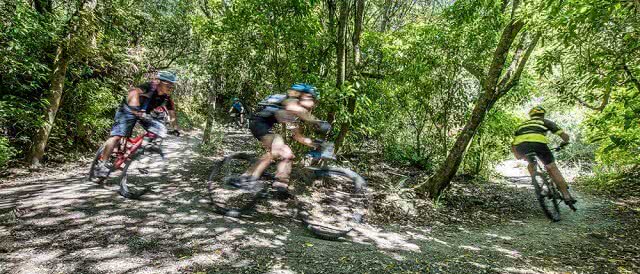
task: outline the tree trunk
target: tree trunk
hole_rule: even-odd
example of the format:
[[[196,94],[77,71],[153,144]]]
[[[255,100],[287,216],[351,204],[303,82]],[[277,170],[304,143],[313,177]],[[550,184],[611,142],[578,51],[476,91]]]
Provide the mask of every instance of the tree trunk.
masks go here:
[[[539,33],[534,37],[526,50],[526,53],[522,54],[523,48],[518,48],[509,70],[504,74],[504,78],[500,80],[504,69],[509,51],[517,35],[523,27],[524,23],[518,20],[512,20],[503,30],[501,37],[497,45],[489,68],[486,77],[479,79],[482,84],[482,91],[469,119],[462,131],[458,136],[455,143],[449,152],[445,161],[431,178],[425,183],[417,187],[420,194],[428,194],[429,197],[436,198],[449,186],[461,163],[465,152],[470,142],[477,131],[488,111],[492,108],[496,101],[510,90],[517,82],[528,59],[539,39],[540,35]],[[499,84],[503,89],[497,88]]]
[[[60,105],[60,100],[62,96],[68,63],[68,58],[65,46],[60,46],[58,47],[53,67],[53,73],[51,79],[50,91],[47,98],[48,106],[45,115],[45,124],[39,128],[34,138],[28,157],[29,162],[32,167],[36,167],[40,166],[52,127],[54,126],[56,115]]]
[[[337,73],[336,80],[336,87],[340,89],[344,83],[346,74],[346,46],[347,28],[347,24],[349,12],[349,5],[348,0],[341,0],[339,20],[338,22],[336,50],[337,61],[336,64]]]
[[[354,21],[354,31],[352,39],[353,50],[354,64],[354,70],[351,74],[356,76],[359,70],[360,70],[361,62],[360,39],[363,28],[364,12],[365,0],[356,0],[355,14]],[[339,151],[349,131],[350,124],[349,120],[341,124],[340,131],[335,141],[335,152]],[[355,95],[348,98],[348,102],[347,105],[348,109],[348,113],[352,116],[355,112],[356,107],[357,99]]]
[[[202,143],[206,145],[210,143],[212,129],[215,122],[214,116],[215,112],[217,94],[217,90],[215,84],[216,83],[211,83],[211,90],[209,93],[207,107],[207,115],[205,127],[203,134],[203,138]]]
[[[97,0],[81,1],[79,7],[69,21],[66,26],[67,31],[65,31],[64,38],[57,48],[55,58],[53,62],[49,93],[47,97],[48,106],[45,113],[45,122],[37,131],[32,140],[32,145],[26,159],[32,167],[40,167],[51,131],[54,125],[57,112],[60,106],[60,102],[63,94],[67,70],[71,57],[69,53],[72,37],[78,32],[78,28],[82,28],[82,25],[91,21],[87,18],[97,5]]]

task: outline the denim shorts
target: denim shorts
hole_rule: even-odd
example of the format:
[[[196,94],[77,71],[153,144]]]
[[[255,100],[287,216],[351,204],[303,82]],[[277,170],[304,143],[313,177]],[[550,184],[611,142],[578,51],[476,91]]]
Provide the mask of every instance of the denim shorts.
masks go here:
[[[137,121],[139,120],[142,127],[147,131],[153,133],[157,135],[161,138],[165,138],[167,134],[167,130],[163,122],[155,119],[144,120],[140,120],[136,115],[134,115],[129,107],[123,104],[118,110],[115,116],[115,122],[111,130],[111,136],[122,136],[129,137]]]

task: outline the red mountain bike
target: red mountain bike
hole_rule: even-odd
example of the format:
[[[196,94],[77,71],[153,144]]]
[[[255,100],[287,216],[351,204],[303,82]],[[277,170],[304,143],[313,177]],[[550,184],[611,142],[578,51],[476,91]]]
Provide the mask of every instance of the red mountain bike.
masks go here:
[[[132,138],[121,138],[120,144],[114,149],[106,163],[110,170],[109,174],[103,178],[96,177],[94,168],[98,161],[102,159],[103,146],[99,148],[92,162],[89,173],[89,180],[99,183],[103,183],[116,172],[120,172],[118,178],[120,187],[118,191],[124,198],[136,199],[148,192],[154,183],[159,183],[164,175],[165,167],[165,159],[160,144],[161,139],[151,132],[148,132]]]

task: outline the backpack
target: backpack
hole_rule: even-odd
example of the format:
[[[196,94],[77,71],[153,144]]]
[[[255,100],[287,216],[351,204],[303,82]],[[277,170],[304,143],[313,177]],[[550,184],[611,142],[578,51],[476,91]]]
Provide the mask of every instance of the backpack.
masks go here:
[[[270,117],[276,113],[279,110],[283,109],[282,102],[287,99],[287,95],[283,94],[273,94],[268,96],[257,104],[259,107],[255,115],[262,117]]]
[[[273,94],[268,96],[257,104],[260,106],[268,106],[281,107],[281,103],[287,98],[287,95],[283,94]]]

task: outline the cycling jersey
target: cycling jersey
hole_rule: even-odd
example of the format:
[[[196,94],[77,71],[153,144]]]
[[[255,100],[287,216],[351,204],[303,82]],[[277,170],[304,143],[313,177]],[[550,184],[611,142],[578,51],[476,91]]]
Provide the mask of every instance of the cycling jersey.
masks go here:
[[[241,103],[239,102],[234,102],[232,106],[234,111],[238,113],[242,113],[243,111],[243,107]]]
[[[149,81],[136,87],[142,90],[142,93],[139,94],[140,107],[134,107],[128,106],[127,102],[127,98],[124,98],[123,104],[126,105],[132,109],[141,111],[143,110],[147,113],[149,113],[156,108],[161,106],[165,106],[169,110],[174,110],[174,103],[169,95],[158,95],[155,85],[150,82]]]
[[[561,135],[564,131],[555,123],[547,119],[536,117],[534,117],[519,126],[515,133],[515,137],[511,145],[517,145],[526,142],[541,143],[546,144],[550,143],[546,137],[546,132],[551,132],[557,135]]]

